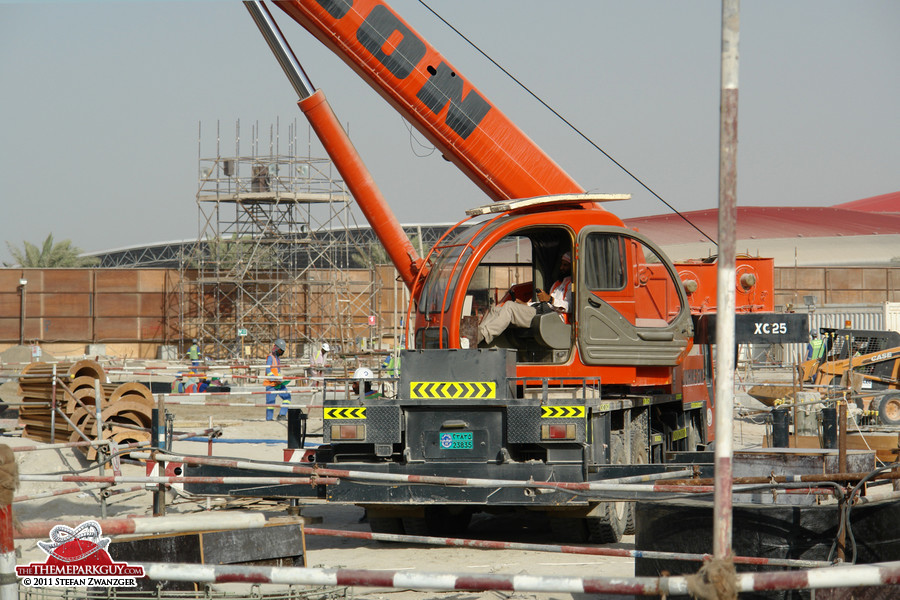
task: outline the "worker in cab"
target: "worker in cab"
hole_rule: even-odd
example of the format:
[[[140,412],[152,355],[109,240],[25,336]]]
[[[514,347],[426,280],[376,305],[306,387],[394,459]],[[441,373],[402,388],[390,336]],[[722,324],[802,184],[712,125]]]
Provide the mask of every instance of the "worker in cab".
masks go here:
[[[374,373],[369,367],[360,367],[355,370],[353,377],[354,380],[351,387],[353,392],[353,397],[359,397],[361,386],[363,391],[363,398],[368,399],[377,398],[381,398],[382,394],[373,388]]]
[[[537,315],[539,310],[552,310],[558,313],[563,320],[568,322],[568,316],[572,299],[571,252],[565,252],[560,259],[559,269],[560,273],[559,278],[552,286],[549,291],[540,289],[536,290],[536,302],[527,303],[516,298],[491,308],[478,326],[478,334],[476,342],[490,344],[495,337],[503,333],[509,325],[524,328],[530,327],[533,319]]]
[[[285,390],[288,382],[284,379],[281,369],[281,358],[286,350],[286,342],[280,338],[274,341],[271,352],[267,358],[265,386],[266,394],[266,421],[273,421],[274,406],[280,397],[281,405],[277,418],[279,421],[286,420],[288,408],[291,402],[291,394]],[[272,405],[271,409],[268,405]]]
[[[810,333],[810,340],[807,346],[807,360],[812,359],[820,360],[824,354],[824,341],[819,337],[819,333],[817,329],[812,329]]]

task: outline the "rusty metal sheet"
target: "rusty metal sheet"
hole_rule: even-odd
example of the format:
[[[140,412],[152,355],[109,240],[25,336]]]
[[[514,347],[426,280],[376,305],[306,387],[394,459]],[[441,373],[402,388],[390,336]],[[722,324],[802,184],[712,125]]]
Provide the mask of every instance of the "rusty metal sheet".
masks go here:
[[[41,319],[35,319],[34,327],[28,327],[33,324],[26,321],[26,339],[33,339],[39,335],[40,339],[59,341],[70,341],[74,342],[90,340],[91,319],[86,317],[50,317]],[[38,325],[40,325],[42,332],[37,335]]]
[[[167,289],[167,284],[174,283],[166,280],[171,279],[167,276],[168,271],[164,269],[142,269],[137,272],[138,277],[136,291],[143,292],[154,292]]]
[[[35,287],[30,274],[26,277],[28,280],[27,291],[29,294],[37,292],[52,293],[88,293],[92,290],[91,281],[91,275],[92,271],[88,269],[43,269],[42,285],[39,289]]]
[[[42,314],[46,318],[69,317],[86,317],[90,315],[90,307],[91,301],[89,293],[44,293],[40,295],[40,300],[43,306]]]
[[[137,318],[99,318],[95,320],[95,341],[101,342],[106,341],[131,341],[140,339],[138,335],[139,331]]]
[[[139,295],[134,293],[97,293],[94,305],[94,316],[99,318],[114,317],[137,317],[138,313],[139,299]]]
[[[97,292],[136,292],[138,285],[138,274],[136,270],[115,269],[95,270],[95,288]]]

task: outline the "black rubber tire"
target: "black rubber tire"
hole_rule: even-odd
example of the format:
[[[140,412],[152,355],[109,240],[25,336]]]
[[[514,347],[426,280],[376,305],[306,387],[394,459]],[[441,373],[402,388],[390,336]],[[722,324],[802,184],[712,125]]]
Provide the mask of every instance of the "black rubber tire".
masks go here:
[[[634,415],[631,421],[631,445],[630,464],[649,464],[649,412],[645,410]],[[629,501],[626,516],[626,520],[623,535],[635,535],[635,516],[634,503]]]
[[[564,544],[582,544],[589,541],[589,534],[586,519],[582,517],[558,517],[550,513],[548,520],[554,542]]]
[[[402,517],[402,524],[405,534],[417,536],[426,536],[430,535],[428,525],[428,521],[423,517]]]
[[[426,507],[424,517],[405,517],[401,519],[404,532],[408,535],[447,537],[458,536],[466,531],[472,518],[472,511],[462,508],[443,506]]]
[[[374,533],[394,534],[401,535],[405,533],[402,520],[396,517],[369,517],[368,519],[370,530]]]
[[[462,508],[453,508],[445,506],[441,507],[432,507],[426,508],[426,521],[428,529],[431,535],[443,537],[457,537],[466,532],[471,521],[472,515],[472,511]]]
[[[620,541],[624,532],[627,523],[628,515],[632,508],[630,502],[603,502],[598,504],[594,511],[598,515],[585,518],[590,541],[597,543],[616,543]],[[611,441],[611,447],[610,464],[625,464],[627,459],[624,444],[624,436],[620,434],[613,434]]]
[[[878,412],[879,418],[883,424],[892,425],[900,424],[900,394],[887,394],[880,399],[878,406]]]

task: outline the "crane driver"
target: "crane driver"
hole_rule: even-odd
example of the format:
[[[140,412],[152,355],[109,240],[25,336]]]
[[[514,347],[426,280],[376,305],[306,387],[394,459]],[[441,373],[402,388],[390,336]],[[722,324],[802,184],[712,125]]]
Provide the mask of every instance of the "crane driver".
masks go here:
[[[503,333],[510,324],[518,327],[529,328],[538,311],[538,305],[546,303],[565,320],[569,310],[572,296],[571,261],[571,252],[565,252],[560,259],[560,279],[554,283],[549,292],[540,289],[536,291],[537,302],[526,303],[517,299],[492,307],[478,326],[477,344],[481,344],[482,339],[487,345],[491,343],[495,337]]]

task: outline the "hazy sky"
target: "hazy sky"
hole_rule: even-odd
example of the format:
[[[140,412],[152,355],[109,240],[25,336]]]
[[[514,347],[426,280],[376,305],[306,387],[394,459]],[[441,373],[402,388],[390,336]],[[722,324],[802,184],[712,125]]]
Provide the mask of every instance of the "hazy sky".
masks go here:
[[[294,93],[243,5],[239,1],[8,3],[0,3],[0,100],[3,123],[0,151],[0,191],[5,209],[0,225],[0,242],[42,241],[49,232],[88,251],[196,237],[200,228],[196,201],[199,155],[214,157],[217,122],[222,130],[223,155],[233,153],[236,121],[240,120],[244,152],[255,124],[266,133],[279,118],[283,134],[294,120],[306,127]],[[720,2],[711,0],[541,0],[426,0],[429,5],[672,205],[684,211],[714,207],[717,203],[720,64]],[[900,190],[900,3],[896,0],[745,0],[741,5],[738,188],[739,205],[829,205]],[[314,84],[326,94],[401,222],[450,222],[462,218],[464,209],[487,203],[481,192],[451,164],[420,146],[424,140],[346,66],[277,8],[272,11]],[[622,217],[656,214],[669,210],[507,78],[416,1],[393,0],[393,7],[487,97],[589,191],[633,193],[633,200],[609,207]],[[10,260],[3,243],[0,258]]]

